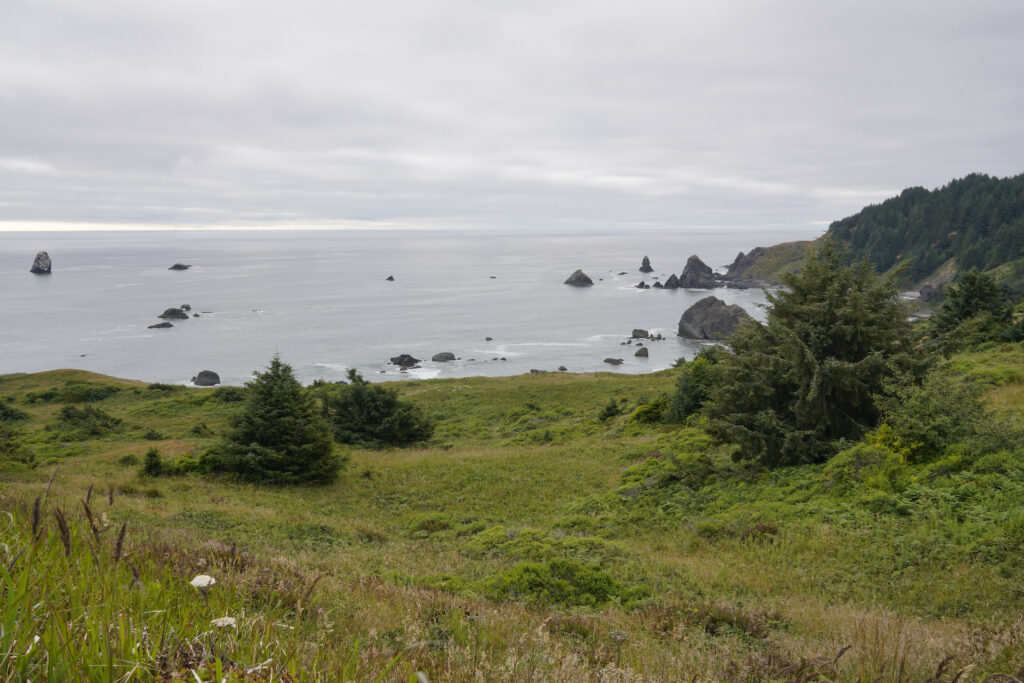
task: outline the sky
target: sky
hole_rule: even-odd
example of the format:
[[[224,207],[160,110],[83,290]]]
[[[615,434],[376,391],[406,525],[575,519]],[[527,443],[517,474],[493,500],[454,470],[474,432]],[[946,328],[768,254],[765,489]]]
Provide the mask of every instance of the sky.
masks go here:
[[[337,0],[4,0],[0,33],[0,228],[107,227],[445,227],[462,229],[591,231],[819,228],[912,186],[937,187],[974,171],[1005,177],[1024,172],[1024,3],[1017,0],[704,0],[384,0],[374,3]]]

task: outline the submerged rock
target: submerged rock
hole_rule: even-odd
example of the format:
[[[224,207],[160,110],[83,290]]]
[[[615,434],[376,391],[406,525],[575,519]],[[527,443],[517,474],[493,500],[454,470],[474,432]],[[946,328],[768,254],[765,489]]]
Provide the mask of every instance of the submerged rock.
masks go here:
[[[636,286],[636,288],[641,289],[650,289],[650,285],[649,285],[644,281],[640,281]]]
[[[698,256],[692,255],[688,260],[678,281],[681,288],[713,289],[716,284],[714,273],[711,268],[704,263]]]
[[[446,362],[455,361],[456,357],[454,353],[448,352],[441,352],[433,355],[431,360],[435,362]]]
[[[37,253],[29,272],[36,274],[51,274],[52,264],[50,257],[46,251],[41,251]]]
[[[645,273],[649,273],[653,271],[653,269],[650,263],[649,257],[645,255],[642,260],[642,263],[638,271]]]
[[[591,278],[584,273],[581,269],[578,269],[565,280],[564,284],[573,286],[582,287],[592,286],[594,284]]]
[[[207,370],[202,370],[195,376],[191,380],[194,385],[199,386],[214,386],[220,383],[219,375],[215,372]]]
[[[185,264],[178,262],[168,268],[168,270],[181,271],[187,270],[191,268],[191,264]]]
[[[147,329],[151,329],[172,328],[173,324],[169,322],[163,322],[155,324],[148,326]]]
[[[609,358],[604,358],[603,362],[608,364],[618,366],[616,365],[621,365],[624,361],[620,358]]]
[[[402,354],[398,356],[390,358],[390,362],[403,368],[407,368],[412,367],[418,364],[420,360],[408,354]]]
[[[741,322],[752,319],[740,305],[729,305],[714,296],[709,296],[702,299],[685,311],[680,320],[678,327],[678,336],[692,339],[711,340],[721,341],[733,333]]]
[[[384,279],[387,281],[391,281],[391,282],[395,281],[395,279],[393,275],[390,275],[386,278]]]

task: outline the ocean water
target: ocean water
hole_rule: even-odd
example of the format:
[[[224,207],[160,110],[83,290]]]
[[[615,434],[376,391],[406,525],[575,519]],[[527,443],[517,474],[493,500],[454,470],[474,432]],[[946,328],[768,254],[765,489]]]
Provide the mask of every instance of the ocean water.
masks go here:
[[[702,346],[674,335],[683,310],[710,293],[761,318],[764,295],[760,290],[638,290],[640,260],[646,253],[660,278],[680,272],[690,254],[697,254],[713,268],[724,268],[739,251],[783,241],[816,237],[811,229],[770,234],[743,232],[607,235],[503,235],[437,231],[287,231],[0,232],[0,374],[72,368],[153,382],[186,383],[203,368],[218,372],[224,384],[242,385],[276,353],[293,366],[300,381],[341,379],[353,367],[371,381],[440,377],[511,375],[566,366],[571,372],[649,372],[669,367],[678,357],[692,357]],[[667,340],[649,343],[649,359],[634,358],[635,346],[621,344],[636,327],[662,333]],[[167,307],[189,304],[201,316],[174,322],[173,329],[147,329]],[[47,250],[53,260],[53,275],[39,277],[27,272],[38,250]],[[589,289],[564,286],[563,280],[580,267],[596,281]],[[424,360],[419,369],[402,372],[388,360],[404,352]],[[433,364],[432,354],[450,350],[461,360]],[[177,261],[193,265],[189,271],[169,271],[168,267]],[[603,363],[605,357],[623,358],[620,367]]]

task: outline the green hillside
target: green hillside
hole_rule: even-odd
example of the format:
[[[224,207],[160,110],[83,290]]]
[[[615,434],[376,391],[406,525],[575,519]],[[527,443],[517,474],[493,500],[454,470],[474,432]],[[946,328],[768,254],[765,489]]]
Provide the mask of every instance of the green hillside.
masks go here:
[[[822,464],[767,470],[738,463],[700,427],[652,423],[646,418],[659,397],[673,393],[679,369],[649,375],[559,374],[422,381],[400,385],[400,393],[437,421],[432,441],[410,449],[343,448],[349,463],[330,486],[268,488],[201,473],[195,462],[226,430],[248,390],[233,388],[207,390],[125,381],[71,370],[0,377],[0,573],[5,591],[0,599],[0,676],[5,680],[415,680],[515,680],[602,681],[923,680],[943,666],[941,680],[979,681],[992,672],[1014,672],[1024,660],[1024,593],[1024,449],[973,457],[970,444],[950,443],[944,456],[924,462],[901,459],[868,438]],[[1018,420],[1024,412],[1024,351],[1020,344],[998,344],[960,354],[940,366],[945,376],[980,387],[1000,419]],[[155,446],[163,462],[161,476],[144,475],[145,453]],[[189,584],[199,574],[218,583],[202,590]]]

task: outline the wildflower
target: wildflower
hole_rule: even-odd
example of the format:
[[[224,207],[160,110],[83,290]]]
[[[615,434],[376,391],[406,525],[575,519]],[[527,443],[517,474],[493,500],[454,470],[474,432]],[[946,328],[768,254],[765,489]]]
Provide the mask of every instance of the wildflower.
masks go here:
[[[216,579],[210,575],[200,574],[193,578],[190,583],[197,589],[204,590],[209,588],[216,584]]]
[[[210,622],[215,626],[220,628],[229,627],[236,627],[237,623],[236,618],[230,616],[220,617],[221,618],[214,619]]]

